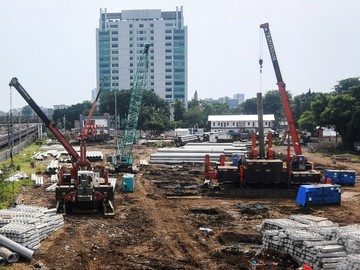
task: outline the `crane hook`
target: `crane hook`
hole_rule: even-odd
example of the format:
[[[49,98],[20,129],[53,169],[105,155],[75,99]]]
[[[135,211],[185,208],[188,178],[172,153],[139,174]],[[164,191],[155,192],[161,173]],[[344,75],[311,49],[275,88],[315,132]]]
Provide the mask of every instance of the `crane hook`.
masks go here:
[[[264,60],[260,58],[259,61],[260,69],[260,73],[262,73],[263,61]]]

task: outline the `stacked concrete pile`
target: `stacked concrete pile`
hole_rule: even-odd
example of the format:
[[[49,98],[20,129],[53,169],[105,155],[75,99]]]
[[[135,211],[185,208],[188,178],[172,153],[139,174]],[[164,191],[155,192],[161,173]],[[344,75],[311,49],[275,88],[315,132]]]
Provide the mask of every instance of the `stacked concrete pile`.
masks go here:
[[[337,269],[346,259],[347,254],[345,245],[340,244],[336,236],[339,229],[338,225],[326,219],[307,215],[294,215],[287,219],[272,219],[264,220],[260,228],[263,235],[263,249],[272,249],[282,253],[287,253],[301,265],[306,264],[312,266],[314,270],[319,269]]]
[[[31,174],[31,180],[33,181],[34,185],[34,186],[38,187],[43,186],[43,185],[44,184],[43,177],[36,174]]]
[[[64,221],[62,215],[56,214],[56,209],[49,209],[40,207],[25,205],[19,205],[13,208],[0,210],[0,234],[16,242],[29,249],[34,250],[38,249],[40,246],[40,241],[46,238],[53,232],[64,226]]]
[[[59,166],[58,161],[59,160],[54,160],[56,159],[52,160],[51,160],[49,165],[47,167],[47,173],[51,174],[52,175],[56,174]]]

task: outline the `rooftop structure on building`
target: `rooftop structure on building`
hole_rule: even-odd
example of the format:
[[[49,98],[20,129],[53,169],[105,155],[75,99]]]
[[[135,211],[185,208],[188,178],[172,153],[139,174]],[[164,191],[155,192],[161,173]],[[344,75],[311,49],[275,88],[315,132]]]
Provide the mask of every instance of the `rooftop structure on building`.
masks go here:
[[[108,91],[122,89],[131,89],[136,70],[136,66],[145,43],[150,43],[149,60],[149,65],[148,88],[162,98],[170,102],[174,102],[177,99],[187,103],[187,26],[184,26],[183,8],[181,7],[173,11],[163,11],[159,9],[129,10],[124,10],[120,12],[109,13],[106,9],[100,11],[99,27],[96,32],[97,48],[97,89],[98,89],[104,77],[109,77],[103,91]]]

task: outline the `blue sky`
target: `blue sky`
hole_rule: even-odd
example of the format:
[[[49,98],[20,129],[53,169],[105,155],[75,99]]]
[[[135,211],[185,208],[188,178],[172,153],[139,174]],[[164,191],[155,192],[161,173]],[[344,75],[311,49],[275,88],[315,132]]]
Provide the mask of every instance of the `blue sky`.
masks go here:
[[[96,85],[96,51],[95,30],[98,25],[100,8],[107,8],[109,13],[132,9],[150,9],[175,10],[176,6],[183,6],[185,23],[188,27],[188,92],[191,99],[196,89],[200,98],[218,98],[225,95],[230,96],[236,93],[244,93],[246,98],[255,97],[257,92],[277,89],[275,76],[264,39],[263,48],[264,67],[261,85],[259,73],[260,38],[263,34],[259,29],[260,23],[269,22],[284,81],[293,95],[298,95],[310,89],[317,92],[330,92],[338,80],[360,76],[360,33],[358,29],[360,22],[360,1],[356,0],[304,0],[300,1],[280,0],[225,0],[221,1],[199,0],[116,0],[0,0],[2,14],[0,18],[0,31],[2,38],[0,54],[0,78],[1,86],[0,111],[8,111],[10,107],[9,89],[8,84],[12,77],[16,76],[27,91],[40,106],[49,107],[59,104],[73,104],[91,99],[91,91]],[[19,94],[13,89],[13,108],[26,105]]]

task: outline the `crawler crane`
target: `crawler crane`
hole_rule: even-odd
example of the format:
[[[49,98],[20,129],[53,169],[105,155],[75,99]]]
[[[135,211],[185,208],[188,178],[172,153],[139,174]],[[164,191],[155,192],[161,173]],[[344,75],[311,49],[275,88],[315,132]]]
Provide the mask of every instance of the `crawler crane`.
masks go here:
[[[124,137],[120,140],[117,141],[117,152],[115,156],[113,156],[112,161],[115,171],[126,171],[135,172],[137,171],[136,167],[133,162],[133,158],[132,151],[133,145],[136,139],[136,132],[138,123],[138,119],[142,103],[143,94],[146,89],[147,85],[148,63],[148,55],[150,44],[145,44],[143,51],[138,63],[132,89],[128,113],[127,118],[125,124],[125,128]]]
[[[299,141],[298,134],[294,123],[291,109],[288,97],[286,91],[286,86],[283,81],[274,45],[270,31],[268,22],[260,25],[260,26],[264,31],[265,36],[277,80],[277,84],[279,89],[280,95],[282,101],[283,107],[288,124],[290,134],[295,154],[296,155],[290,156],[290,148],[288,148],[288,155],[287,164],[288,170],[290,177],[290,182],[319,182],[321,177],[320,172],[314,170],[314,165],[312,162],[308,162],[303,154]],[[260,59],[260,65],[262,65],[262,59]]]
[[[64,168],[61,169],[59,175],[59,181],[56,187],[56,194],[57,208],[58,212],[71,213],[94,213],[103,212],[104,216],[109,217],[114,216],[114,209],[112,203],[114,196],[114,187],[108,182],[108,173],[104,167],[93,168],[86,157],[86,148],[85,141],[81,139],[80,146],[80,156],[72,146],[43,112],[26,91],[19,82],[17,78],[13,77],[9,84],[10,87],[14,87],[36,113],[41,119],[45,125],[54,135],[72,158],[72,166],[69,172]]]

